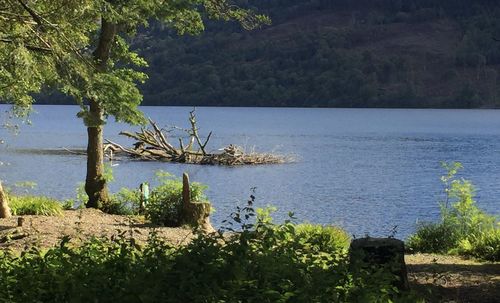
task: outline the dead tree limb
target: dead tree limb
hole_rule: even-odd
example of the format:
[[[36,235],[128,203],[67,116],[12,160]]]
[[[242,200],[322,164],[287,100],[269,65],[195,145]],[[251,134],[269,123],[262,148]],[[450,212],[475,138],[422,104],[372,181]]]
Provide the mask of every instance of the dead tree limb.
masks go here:
[[[195,110],[194,109],[188,114],[190,115],[189,120],[191,124],[191,135],[196,141],[203,154],[203,155],[207,155],[206,150],[205,152],[205,147],[210,139],[211,133],[209,135],[206,140],[204,144],[202,144],[198,133],[197,121],[196,120]]]
[[[160,141],[164,147],[165,148],[171,150],[177,155],[179,155],[178,151],[170,144],[167,141],[165,136],[161,130],[153,120],[149,119],[150,124],[151,124],[155,131],[157,135],[160,139]]]
[[[189,137],[189,142],[187,147],[181,136],[178,138],[179,148],[174,147],[168,140],[168,136],[164,132],[153,120],[149,119],[150,128],[143,128],[139,131],[134,133],[125,131],[120,132],[121,135],[131,138],[137,141],[134,145],[134,149],[129,149],[109,140],[105,141],[111,146],[116,154],[123,153],[131,157],[143,160],[156,161],[165,161],[196,164],[229,165],[273,164],[289,162],[291,158],[278,155],[252,152],[247,153],[240,147],[233,145],[229,145],[217,153],[208,153],[206,149],[212,135],[211,131],[203,142],[200,137],[194,109],[189,115],[190,129],[172,128],[177,130],[181,130],[187,133]],[[192,148],[196,144],[199,148]]]

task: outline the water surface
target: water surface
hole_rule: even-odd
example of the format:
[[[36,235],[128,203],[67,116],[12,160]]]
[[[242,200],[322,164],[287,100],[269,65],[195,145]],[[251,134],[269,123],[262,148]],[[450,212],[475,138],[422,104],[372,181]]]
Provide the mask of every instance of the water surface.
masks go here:
[[[418,220],[436,220],[439,215],[437,202],[442,196],[440,161],[461,161],[465,167],[462,174],[476,185],[478,205],[489,212],[500,214],[498,198],[500,193],[500,110],[404,110],[382,109],[313,109],[291,108],[201,108],[196,109],[201,133],[214,132],[210,145],[214,150],[232,143],[266,152],[270,151],[296,155],[297,163],[280,165],[231,167],[188,165],[167,163],[127,161],[113,167],[115,180],[111,187],[114,192],[123,186],[136,187],[143,181],[152,181],[154,172],[161,169],[180,176],[186,170],[193,180],[205,183],[209,186],[208,195],[216,209],[212,220],[217,227],[237,205],[243,205],[255,186],[258,206],[274,205],[278,207],[277,220],[282,220],[290,210],[301,221],[341,225],[354,235],[388,235],[393,227],[397,225],[397,237],[405,237],[413,231]],[[39,185],[31,192],[61,199],[74,197],[76,185],[85,178],[85,158],[77,155],[64,155],[42,152],[47,149],[84,149],[86,145],[86,131],[76,114],[78,106],[36,106],[31,126],[23,126],[19,135],[13,136],[3,129],[0,134],[5,143],[0,148],[0,178],[9,186],[21,181],[33,181]],[[162,126],[171,125],[187,126],[187,118],[190,107],[143,107],[143,111]],[[122,130],[130,130],[129,126],[110,121],[105,130],[105,137],[128,146],[134,142],[117,134]],[[8,107],[0,106],[2,112]]]

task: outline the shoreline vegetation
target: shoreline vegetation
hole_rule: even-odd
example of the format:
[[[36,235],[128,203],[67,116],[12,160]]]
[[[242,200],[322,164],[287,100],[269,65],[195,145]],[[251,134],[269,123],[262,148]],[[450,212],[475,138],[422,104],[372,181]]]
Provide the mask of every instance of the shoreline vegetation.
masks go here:
[[[35,269],[34,261],[48,264],[54,258],[53,254],[67,250],[69,259],[74,254],[97,254],[89,257],[87,266],[104,267],[97,259],[104,256],[110,262],[105,266],[112,267],[115,261],[111,261],[101,249],[121,243],[125,247],[132,246],[141,248],[135,253],[143,252],[154,234],[155,241],[165,242],[168,248],[164,248],[165,252],[174,247],[186,247],[199,236],[189,227],[163,227],[148,223],[143,217],[137,216],[110,215],[94,209],[65,210],[58,216],[22,216],[24,222],[22,227],[17,227],[20,216],[15,216],[8,219],[0,219],[0,277],[12,276],[13,272],[7,270],[6,260],[10,258],[12,263],[25,262],[25,271]],[[436,254],[422,254],[418,253],[405,255],[410,287],[416,299],[405,302],[419,302],[417,298],[424,298],[430,302],[494,302],[500,294],[500,263],[477,261],[461,257]],[[50,270],[37,268],[41,280],[45,279]],[[190,258],[195,262],[194,253],[182,250],[186,253],[185,258]],[[205,262],[210,262],[209,259],[202,259],[199,270],[203,270]],[[317,232],[317,241],[326,236],[321,232]],[[321,302],[356,302],[346,301],[325,300]],[[21,300],[11,297],[13,302],[31,302]],[[20,263],[9,270],[20,270]],[[325,253],[323,248],[313,253],[318,254]],[[136,255],[136,258],[146,258],[146,256]],[[345,241],[342,247],[345,253],[346,247]],[[72,264],[81,268],[84,264]],[[218,258],[228,257],[221,253]],[[321,231],[326,227],[315,227]],[[72,271],[69,269],[59,268],[59,270]],[[307,302],[298,300],[290,302]],[[387,302],[382,300],[377,302]]]
[[[103,209],[74,209],[79,201],[71,200],[63,204],[48,198],[8,194],[14,216],[0,221],[0,276],[18,283],[0,282],[0,291],[14,302],[28,302],[36,300],[51,302],[57,298],[76,298],[81,302],[101,297],[104,290],[109,301],[136,302],[139,296],[143,302],[218,302],[222,300],[308,302],[313,299],[319,302],[480,302],[494,302],[500,294],[500,251],[497,222],[475,206],[472,185],[466,180],[458,179],[454,176],[462,166],[458,163],[443,164],[448,173],[442,178],[447,199],[441,204],[444,220],[440,223],[427,223],[418,227],[416,233],[407,240],[406,264],[411,290],[400,290],[394,286],[398,279],[392,272],[392,264],[360,266],[359,260],[350,253],[351,238],[339,227],[298,223],[294,216],[279,225],[272,222],[272,208],[263,209],[255,208],[255,196],[251,195],[245,207],[237,207],[218,231],[207,227],[211,207],[203,193],[205,187],[195,182],[190,184],[186,174],[182,181],[164,172],[157,173],[161,185],[151,189],[151,197],[143,209],[141,191],[124,189],[112,197],[112,203]],[[89,293],[82,295],[83,290],[73,285],[77,280],[83,283],[99,283]],[[183,219],[186,201],[198,205],[190,220]],[[38,280],[33,283],[20,275],[25,272],[36,272]],[[20,288],[53,289],[44,293],[20,292]],[[453,242],[445,231],[457,231],[460,224],[469,227],[460,234],[453,233]],[[179,290],[198,286],[200,290],[183,293]],[[136,287],[137,294],[131,294],[127,289]],[[485,238],[491,239],[485,244],[480,241]],[[169,283],[168,290],[162,288]],[[54,275],[60,277],[54,282]]]

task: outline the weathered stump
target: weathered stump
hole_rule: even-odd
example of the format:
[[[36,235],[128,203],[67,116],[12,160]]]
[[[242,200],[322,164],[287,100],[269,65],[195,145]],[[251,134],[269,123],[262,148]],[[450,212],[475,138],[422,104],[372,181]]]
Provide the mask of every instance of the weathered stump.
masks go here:
[[[404,242],[400,240],[392,238],[372,238],[368,237],[353,240],[350,247],[350,252],[351,264],[360,264],[369,268],[374,265],[377,268],[384,267],[389,268],[392,273],[398,278],[394,283],[394,286],[403,291],[409,289],[406,265],[404,259],[404,255],[405,251]]]
[[[12,216],[10,208],[8,204],[8,198],[6,194],[3,189],[1,181],[0,182],[0,218],[8,218]]]
[[[180,220],[181,224],[185,224],[196,227],[200,227],[203,231],[208,232],[213,232],[215,231],[211,224],[210,225],[209,217],[211,210],[211,205],[209,202],[199,201],[191,202],[190,188],[189,177],[187,173],[183,173],[183,184],[182,203],[181,216]]]

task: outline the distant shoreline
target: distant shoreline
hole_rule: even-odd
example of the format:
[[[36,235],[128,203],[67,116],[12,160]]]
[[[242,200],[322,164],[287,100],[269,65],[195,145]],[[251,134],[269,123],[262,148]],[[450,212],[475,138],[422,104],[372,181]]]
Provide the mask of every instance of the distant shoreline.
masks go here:
[[[319,106],[308,106],[310,107],[302,106],[263,106],[241,105],[171,105],[167,104],[163,105],[153,104],[141,104],[140,107],[186,107],[190,108],[194,107],[199,108],[263,108],[286,108],[309,109],[392,109],[396,110],[401,109],[409,109],[422,110],[426,109],[439,110],[499,110],[500,107],[494,106],[468,107],[381,107],[341,107]],[[78,106],[77,104],[71,103],[34,103],[33,106]],[[0,102],[0,105],[10,105],[4,102]]]

